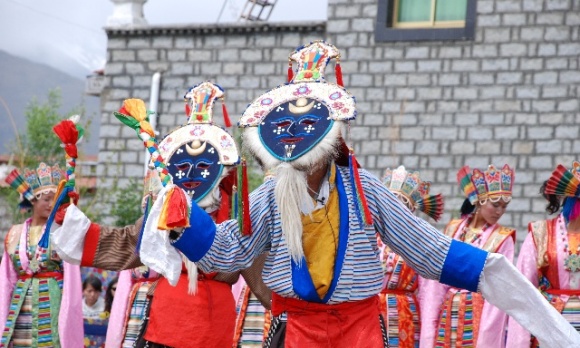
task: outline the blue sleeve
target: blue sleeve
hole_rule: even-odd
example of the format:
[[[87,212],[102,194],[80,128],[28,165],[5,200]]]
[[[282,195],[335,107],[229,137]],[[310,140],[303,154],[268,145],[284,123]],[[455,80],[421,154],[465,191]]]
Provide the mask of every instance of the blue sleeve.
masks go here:
[[[252,229],[252,235],[242,235],[238,226],[237,220],[228,220],[216,225],[208,214],[199,207],[192,207],[190,218],[190,225],[173,244],[179,250],[189,259],[195,262],[203,272],[232,272],[249,267],[257,256],[265,251],[270,242],[270,230],[275,203],[273,193],[273,181],[266,181],[250,195],[250,210]]]
[[[429,279],[434,279],[448,285],[473,291],[477,291],[480,276],[487,258],[488,252],[464,243],[449,238],[425,221],[416,216],[391,192],[377,179],[363,171],[361,176],[365,183],[365,193],[369,198],[369,207],[373,215],[374,225],[382,240],[388,245],[407,262],[422,276]]]
[[[465,243],[453,239],[445,261],[441,275],[440,282],[446,284],[459,288],[462,288],[477,293],[480,276],[482,272],[489,253],[486,251]]]
[[[196,262],[200,260],[210,249],[214,241],[216,233],[216,226],[211,217],[202,209],[195,204],[192,204],[190,216],[190,227],[184,229],[181,236],[176,241],[172,243],[174,247],[181,251],[189,260]]]

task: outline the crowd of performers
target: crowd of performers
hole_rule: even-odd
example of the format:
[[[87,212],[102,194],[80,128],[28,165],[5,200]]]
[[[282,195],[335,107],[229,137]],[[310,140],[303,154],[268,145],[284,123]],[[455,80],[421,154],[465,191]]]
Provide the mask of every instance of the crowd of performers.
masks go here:
[[[250,104],[239,120],[244,150],[253,156],[267,174],[259,188],[248,194],[246,162],[230,133],[213,123],[213,102],[224,98],[224,90],[208,81],[191,88],[185,96],[188,122],[158,142],[148,120],[149,113],[141,99],[127,99],[115,117],[134,130],[152,155],[144,186],[143,217],[130,226],[114,227],[95,224],[77,206],[78,195],[74,191],[74,165],[77,143],[83,132],[73,118],[54,127],[66,150],[67,171],[41,164],[37,169],[12,173],[8,180],[22,195],[33,215],[22,224],[13,226],[6,236],[0,272],[0,347],[83,347],[80,265],[120,271],[106,337],[107,347],[580,347],[580,179],[580,163],[569,168],[559,165],[541,188],[551,214],[561,211],[555,219],[531,222],[517,262],[513,267],[515,230],[498,223],[511,201],[516,171],[507,165],[478,169],[460,168],[456,178],[466,198],[458,219],[452,219],[442,233],[418,216],[418,211],[437,221],[443,213],[443,197],[431,194],[431,184],[403,167],[387,170],[382,181],[361,168],[348,144],[348,125],[356,116],[355,100],[342,85],[340,63],[335,63],[337,84],[325,81],[324,67],[340,54],[334,46],[319,40],[297,49],[290,55],[289,82],[264,93]]]

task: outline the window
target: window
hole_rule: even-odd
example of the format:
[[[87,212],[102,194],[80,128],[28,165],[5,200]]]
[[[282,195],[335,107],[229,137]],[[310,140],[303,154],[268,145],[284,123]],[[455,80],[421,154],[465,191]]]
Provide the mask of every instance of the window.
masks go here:
[[[379,0],[377,22],[375,33],[375,41],[379,42],[392,41],[444,40],[458,40],[473,39],[475,30],[476,0]]]

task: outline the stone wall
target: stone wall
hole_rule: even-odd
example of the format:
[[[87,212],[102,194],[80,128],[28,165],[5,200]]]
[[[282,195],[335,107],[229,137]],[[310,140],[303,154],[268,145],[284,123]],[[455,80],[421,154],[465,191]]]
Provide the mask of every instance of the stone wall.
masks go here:
[[[162,72],[158,125],[162,135],[185,121],[182,98],[188,87],[208,79],[220,84],[226,91],[226,100],[231,116],[239,115],[248,103],[261,93],[285,81],[288,54],[297,46],[324,37],[340,49],[345,85],[358,101],[359,117],[351,128],[351,140],[359,158],[366,168],[379,175],[387,168],[403,164],[409,169],[419,170],[425,180],[433,180],[432,192],[445,194],[447,210],[443,222],[456,214],[463,200],[455,180],[456,171],[464,164],[484,169],[490,162],[500,166],[506,162],[517,169],[513,201],[501,222],[516,227],[520,241],[525,235],[525,227],[530,220],[545,218],[543,201],[538,194],[539,187],[557,163],[570,164],[580,150],[579,125],[580,42],[579,38],[580,0],[479,0],[475,41],[461,41],[377,43],[373,39],[377,10],[377,0],[329,0],[328,21],[324,23],[158,27],[133,30],[107,29],[109,38],[106,70],[107,86],[101,97],[103,111],[100,135],[99,174],[105,178],[101,185],[109,185],[114,177],[142,177],[145,152],[134,132],[116,120],[112,114],[125,98],[136,97],[148,101],[152,73]],[[329,70],[329,80],[335,81]]]
[[[152,74],[161,72],[161,80],[157,127],[160,139],[172,129],[186,122],[183,97],[189,88],[206,80],[217,83],[224,88],[226,103],[232,121],[236,121],[249,102],[265,91],[286,81],[289,53],[301,44],[324,37],[325,23],[290,23],[253,25],[234,24],[225,26],[201,25],[178,27],[154,27],[137,30],[108,29],[107,65],[105,69],[106,86],[101,95],[101,105],[102,115],[100,132],[98,173],[100,187],[112,185],[114,178],[120,177],[120,184],[127,183],[129,177],[142,178],[144,169],[145,151],[142,143],[130,128],[121,124],[112,113],[120,108],[125,98],[140,98],[149,103]],[[216,103],[215,121],[222,124],[220,103]]]
[[[442,220],[447,222],[453,212],[457,214],[463,200],[455,180],[457,170],[464,164],[485,169],[489,163],[500,165],[507,163],[516,168],[514,198],[501,222],[517,228],[519,241],[525,237],[527,223],[532,220],[545,218],[545,202],[538,193],[541,184],[559,162],[569,166],[574,159],[580,159],[579,115],[580,51],[580,0],[478,0],[475,41],[453,41],[378,43],[373,40],[378,1],[370,0],[329,0],[327,39],[342,50],[342,67],[345,85],[357,98],[360,116],[352,132],[356,151],[366,167],[379,174],[386,168],[404,164],[407,168],[419,170],[425,179],[433,181],[432,191],[444,193],[447,213]]]

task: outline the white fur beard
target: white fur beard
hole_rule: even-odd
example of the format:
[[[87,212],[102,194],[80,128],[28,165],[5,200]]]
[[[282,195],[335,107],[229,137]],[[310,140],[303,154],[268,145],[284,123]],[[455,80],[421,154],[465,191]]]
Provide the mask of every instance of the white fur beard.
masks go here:
[[[280,215],[282,232],[287,243],[289,252],[294,262],[300,264],[304,254],[302,244],[303,225],[302,224],[302,214],[310,214],[315,207],[308,192],[308,186],[305,173],[297,170],[287,163],[282,163],[277,168],[276,176],[275,197]]]
[[[196,264],[188,259],[183,255],[182,254],[182,259],[186,267],[187,272],[188,276],[188,294],[192,295],[196,294],[197,290],[197,286],[198,270]]]
[[[289,253],[294,261],[299,264],[304,256],[302,244],[302,214],[309,214],[314,208],[314,204],[308,192],[308,186],[306,176],[308,172],[336,157],[337,141],[341,135],[341,131],[344,126],[343,122],[335,122],[325,137],[309,151],[293,161],[285,162],[274,157],[261,142],[257,127],[249,127],[245,129],[242,135],[244,145],[249,149],[251,153],[261,161],[264,171],[276,168],[276,178],[275,197],[281,217],[281,227],[288,246]]]

